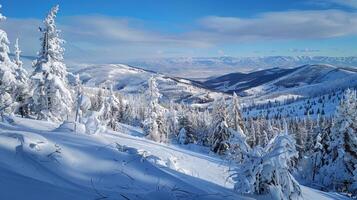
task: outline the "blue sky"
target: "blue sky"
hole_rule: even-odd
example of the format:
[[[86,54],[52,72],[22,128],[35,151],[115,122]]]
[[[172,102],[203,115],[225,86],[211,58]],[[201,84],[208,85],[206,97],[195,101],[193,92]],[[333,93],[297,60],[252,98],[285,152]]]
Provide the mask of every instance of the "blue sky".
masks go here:
[[[140,59],[148,59],[161,57],[204,56],[250,56],[295,55],[357,56],[357,0],[252,0],[248,1],[236,0],[131,0],[63,0],[59,1],[49,0],[8,0],[2,2],[1,13],[7,17],[6,21],[0,23],[0,27],[6,31],[11,41],[18,37],[25,55],[35,55],[39,48],[37,27],[41,25],[42,20],[50,8],[56,4],[60,5],[57,23],[62,32],[61,36],[67,41],[65,58],[70,62],[79,63],[109,63]]]

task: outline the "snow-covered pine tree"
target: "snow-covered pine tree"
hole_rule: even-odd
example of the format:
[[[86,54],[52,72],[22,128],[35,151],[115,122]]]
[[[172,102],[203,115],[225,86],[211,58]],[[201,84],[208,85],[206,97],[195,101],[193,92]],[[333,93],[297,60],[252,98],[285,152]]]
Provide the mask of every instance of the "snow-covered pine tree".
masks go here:
[[[227,114],[226,103],[223,97],[219,99],[217,99],[214,103],[212,113],[212,133],[211,138],[210,140],[212,145],[211,146],[212,151],[219,154],[224,154],[229,148],[229,141],[233,134],[227,123]]]
[[[174,103],[171,101],[169,105],[169,108],[167,112],[166,111],[164,117],[165,125],[166,131],[165,129],[166,134],[166,138],[167,138],[170,140],[176,137],[176,135],[178,131],[178,119],[176,110],[174,108]]]
[[[292,123],[292,127],[290,128],[294,129],[295,136],[297,143],[297,149],[301,158],[305,153],[306,148],[305,147],[307,139],[308,132],[306,123],[306,119],[301,120],[297,119],[295,119]]]
[[[187,138],[187,134],[185,128],[181,128],[178,134],[177,139],[179,144],[187,144],[189,143]]]
[[[57,121],[62,121],[70,116],[67,115],[72,112],[73,104],[73,97],[74,91],[69,87],[67,77],[67,70],[65,64],[62,62],[64,49],[61,45],[65,42],[59,38],[59,32],[56,27],[55,20],[59,7],[58,5],[53,7],[47,16],[44,21],[44,27],[39,28],[42,34],[41,41],[41,49],[36,60],[33,65],[35,69],[31,77],[33,92],[32,101],[33,99],[33,106],[32,110],[38,119],[43,119]]]
[[[182,144],[194,143],[196,140],[196,138],[194,136],[194,130],[192,122],[190,119],[191,112],[187,107],[183,106],[182,106],[180,111],[178,115],[178,125],[179,133],[177,137],[178,137],[178,142]]]
[[[257,135],[256,131],[256,127],[255,123],[256,124],[252,117],[251,116],[248,120],[248,124],[249,128],[247,130],[247,135],[248,133],[247,138],[248,136],[247,141],[248,143],[251,147],[255,147],[256,145],[256,139]]]
[[[304,146],[304,151],[305,153],[311,149],[314,145],[314,141],[316,137],[314,128],[317,128],[317,121],[311,118],[310,114],[308,114],[305,121],[306,133],[306,140]]]
[[[232,99],[228,108],[228,112],[229,126],[231,127],[237,132],[243,133],[244,127],[244,122],[243,124],[242,116],[240,108],[239,99],[235,92],[233,94]]]
[[[29,114],[29,105],[30,93],[28,85],[29,81],[28,79],[28,75],[27,71],[23,68],[23,63],[20,58],[21,51],[19,47],[18,38],[17,38],[15,43],[14,50],[14,58],[13,62],[17,65],[16,71],[15,69],[16,74],[17,86],[15,91],[14,92],[14,98],[17,103],[16,110],[15,108],[15,113],[19,113],[22,117],[30,115]]]
[[[261,131],[260,141],[260,145],[261,147],[265,147],[268,143],[269,142],[268,135],[267,131],[263,128]]]
[[[118,124],[118,123],[120,120],[121,115],[120,110],[120,102],[116,97],[114,94],[112,87],[110,87],[110,92],[109,96],[105,98],[103,105],[100,111],[99,112],[100,114],[99,119],[103,121],[104,125],[105,124],[113,130],[117,131],[119,127]]]
[[[144,124],[144,130],[149,138],[155,141],[160,142],[165,142],[166,140],[164,132],[165,130],[164,128],[162,108],[159,104],[159,99],[161,95],[157,86],[156,80],[155,77],[151,77],[148,81],[148,89],[146,94],[147,96],[148,108],[147,115],[147,119],[145,119]]]
[[[276,136],[279,131],[277,128],[273,127],[272,122],[270,119],[268,120],[267,121],[267,130],[268,140],[270,140]]]
[[[264,122],[263,118],[261,117],[256,117],[258,118],[254,121],[255,127],[255,138],[256,138],[255,142],[256,146],[265,147],[268,141],[267,140],[267,136],[265,131]]]
[[[10,51],[8,46],[10,43],[8,39],[7,34],[5,31],[0,29],[0,102],[2,103],[0,106],[0,112],[2,116],[5,113],[11,113],[13,112],[14,102],[14,98],[12,95],[17,86],[16,75],[16,70],[17,66],[10,59],[8,54]],[[6,20],[6,16],[5,18],[0,12],[0,21]],[[1,4],[0,7],[1,9]]]
[[[124,106],[123,104],[123,114],[122,119],[123,123],[125,123],[131,125],[138,126],[137,120],[138,122],[139,120],[135,111],[134,106],[136,104],[132,103],[134,102],[134,98],[133,98],[129,96],[129,97],[126,98],[127,101],[126,102]]]
[[[327,151],[324,157],[324,164],[320,170],[319,177],[324,185],[332,189],[344,192],[350,192],[357,195],[357,188],[355,183],[357,180],[355,174],[357,166],[357,107],[356,90],[346,90],[334,117],[327,147]]]
[[[309,176],[310,174],[306,177],[306,179],[310,179],[310,181],[315,182],[315,177],[319,170],[323,164],[323,155],[325,154],[325,150],[322,141],[323,143],[323,139],[325,132],[326,134],[326,129],[330,129],[326,127],[325,128],[325,123],[316,123],[319,125],[315,128],[314,135],[314,143],[311,149],[309,149],[308,156],[310,163],[311,168],[310,169],[304,169],[304,171],[312,171],[312,176]]]
[[[94,111],[98,111],[102,108],[104,101],[104,93],[102,88],[99,88],[96,94],[96,95],[90,97],[91,101],[91,110]]]
[[[81,84],[80,83],[77,87],[76,109],[75,120],[76,123],[84,123],[84,121],[83,119],[91,107],[91,101],[89,97],[84,94],[83,88]]]
[[[298,200],[302,199],[302,193],[298,183],[290,173],[289,170],[290,161],[298,155],[298,154],[295,148],[295,139],[289,135],[288,132],[286,122],[285,124],[285,129],[284,133],[277,135],[268,145],[264,150],[261,148],[256,148],[250,151],[243,160],[243,163],[239,165],[234,175],[233,173],[233,180],[236,181],[234,189],[239,193],[262,195],[269,199],[290,200]]]
[[[211,116],[208,109],[206,108],[205,107],[203,111],[196,111],[196,124],[194,129],[195,135],[197,138],[197,142],[205,146],[209,146],[209,138],[211,122]]]

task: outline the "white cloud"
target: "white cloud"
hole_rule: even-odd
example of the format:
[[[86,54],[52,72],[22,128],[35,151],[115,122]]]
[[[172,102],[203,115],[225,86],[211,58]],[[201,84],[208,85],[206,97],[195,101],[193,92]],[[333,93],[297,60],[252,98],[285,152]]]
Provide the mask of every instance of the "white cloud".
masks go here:
[[[320,11],[292,11],[263,13],[255,17],[245,18],[210,16],[197,20],[197,23],[193,24],[190,29],[180,33],[169,33],[153,29],[145,21],[139,20],[95,15],[89,16],[83,16],[59,17],[58,25],[62,32],[62,36],[67,42],[65,46],[66,50],[66,58],[68,62],[115,62],[124,61],[129,59],[157,57],[194,56],[200,55],[206,49],[220,49],[224,51],[220,45],[233,45],[243,42],[271,40],[285,40],[330,38],[357,34],[357,13],[334,10],[322,10]],[[39,48],[39,37],[38,26],[42,24],[40,19],[13,19],[9,18],[4,22],[0,22],[0,27],[7,31],[10,39],[14,41],[16,37],[20,37],[21,45],[25,55],[34,55]]]
[[[357,34],[357,14],[335,10],[325,10],[321,11],[296,11],[274,12],[265,13],[253,18],[241,18],[225,17],[211,16],[200,20],[203,30],[207,33],[211,34],[211,38],[216,38],[220,35],[227,40],[253,40],[276,39],[308,39],[329,38],[355,34]]]
[[[353,8],[357,8],[357,1],[355,0],[327,0],[330,1],[332,3],[341,5]]]

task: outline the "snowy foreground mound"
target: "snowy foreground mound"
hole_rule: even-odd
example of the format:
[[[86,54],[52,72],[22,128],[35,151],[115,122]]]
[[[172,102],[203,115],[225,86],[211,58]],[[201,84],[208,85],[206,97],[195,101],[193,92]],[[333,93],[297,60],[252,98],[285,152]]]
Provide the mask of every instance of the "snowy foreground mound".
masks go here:
[[[243,197],[232,192],[233,184],[229,178],[229,163],[216,157],[203,154],[204,149],[191,146],[196,152],[176,146],[156,143],[143,138],[140,130],[123,124],[121,133],[109,131],[98,135],[87,135],[75,133],[65,128],[57,128],[58,124],[34,120],[14,118],[14,122],[10,124],[0,123],[0,199],[25,199],[29,200],[36,199],[74,199],[78,200],[99,199],[251,199],[256,197]],[[302,187],[305,199],[347,199],[336,194],[326,193],[311,189],[306,187]],[[270,199],[266,197],[258,199]]]

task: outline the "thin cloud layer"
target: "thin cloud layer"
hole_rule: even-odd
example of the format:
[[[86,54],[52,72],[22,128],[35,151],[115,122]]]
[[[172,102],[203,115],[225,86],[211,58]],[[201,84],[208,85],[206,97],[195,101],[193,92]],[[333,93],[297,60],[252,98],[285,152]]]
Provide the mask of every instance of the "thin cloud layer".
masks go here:
[[[337,4],[350,7],[353,8],[357,8],[357,1],[355,0],[330,0],[331,2]]]
[[[228,36],[228,40],[248,40],[273,39],[277,40],[284,39],[312,39],[329,38],[349,35],[357,33],[357,14],[335,10],[327,10],[323,11],[297,11],[275,12],[265,13],[253,18],[239,18],[210,16],[199,21],[202,26],[202,29],[209,33],[214,34],[218,37],[219,35],[224,36]]]
[[[152,28],[144,21],[140,20],[97,15],[85,16],[59,17],[58,26],[62,31],[62,35],[66,42],[66,58],[74,62],[115,62],[127,59],[159,57],[188,56],[199,56],[203,52],[209,49],[214,49],[214,52],[222,51],[220,45],[238,45],[243,42],[245,43],[269,40],[303,40],[340,37],[352,35],[357,35],[357,13],[336,10],[319,10],[317,11],[297,11],[269,12],[248,18],[209,16],[199,19],[183,32],[165,32]],[[34,55],[39,48],[39,37],[38,26],[42,24],[40,19],[13,19],[9,18],[4,22],[0,22],[0,27],[6,30],[12,42],[19,36],[24,54]]]

